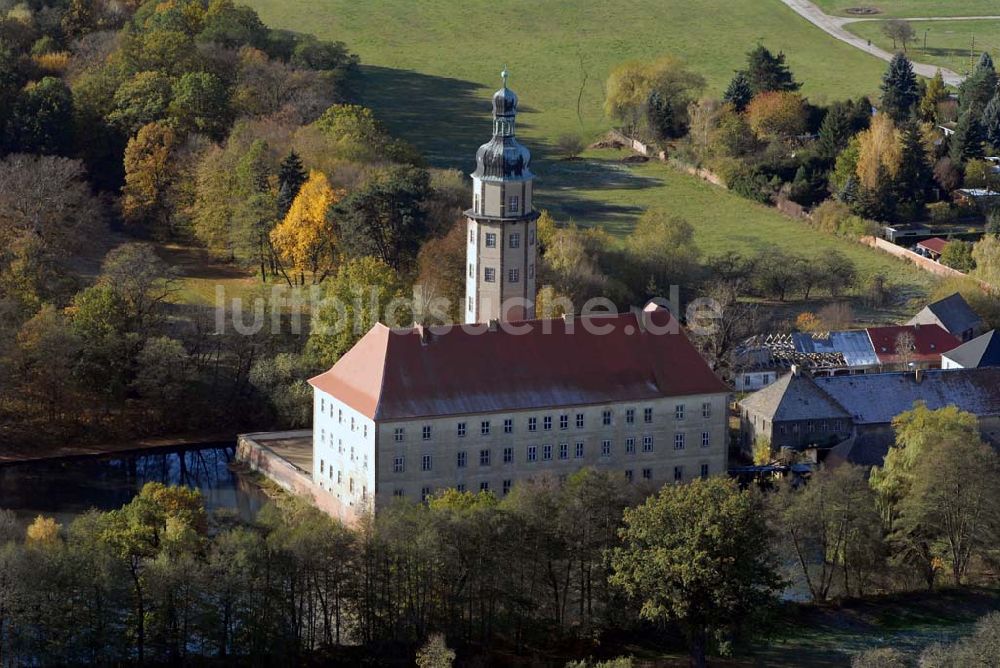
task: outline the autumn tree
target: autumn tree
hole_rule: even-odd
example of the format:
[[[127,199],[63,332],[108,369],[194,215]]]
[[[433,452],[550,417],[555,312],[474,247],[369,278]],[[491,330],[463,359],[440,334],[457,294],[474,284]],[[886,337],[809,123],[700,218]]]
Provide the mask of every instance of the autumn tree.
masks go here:
[[[168,190],[177,178],[177,167],[172,155],[177,143],[175,131],[169,124],[153,122],[142,127],[129,141],[124,154],[125,184],[122,190],[122,212],[126,222],[135,225],[145,225],[154,230],[164,231],[170,219],[171,210],[168,204]]]
[[[463,220],[457,220],[450,231],[443,237],[430,239],[423,244],[417,256],[417,276],[414,288],[415,292],[414,315],[416,321],[428,324],[460,321],[464,305],[466,279],[467,223]]]
[[[665,210],[651,209],[643,213],[635,227],[626,240],[625,245],[629,258],[628,263],[638,278],[631,281],[633,290],[641,290],[647,286],[655,286],[655,294],[643,295],[648,298],[666,295],[671,286],[690,282],[697,272],[700,255],[700,251],[694,240],[694,228],[690,223],[679,217],[669,215]]]
[[[995,287],[1000,285],[1000,239],[992,235],[986,235],[973,245],[972,257],[976,267],[976,275]]]
[[[328,216],[328,211],[343,195],[331,188],[325,175],[321,172],[313,171],[296,196],[285,218],[271,233],[271,242],[286,264],[297,271],[303,284],[307,270],[314,284],[322,282],[333,269],[338,255],[337,232],[332,220]]]
[[[674,622],[684,630],[689,643],[692,665],[704,668],[709,642],[715,632],[740,626],[771,603],[781,585],[772,555],[771,533],[764,520],[760,499],[752,490],[741,491],[734,481],[719,476],[682,485],[667,485],[640,505],[625,511],[620,545],[611,552],[611,582],[640,604],[640,616],[654,623]]]
[[[882,93],[881,102],[881,111],[897,122],[903,121],[910,117],[920,99],[920,90],[911,63],[906,56],[898,52],[892,59],[882,79],[881,88]]]
[[[604,105],[605,115],[622,122],[624,132],[628,135],[633,135],[640,125],[643,115],[644,106],[649,96],[649,78],[646,64],[639,61],[630,61],[616,66],[609,75],[606,85],[606,95]]]
[[[648,126],[656,139],[663,140],[681,137],[687,132],[689,123],[688,108],[705,86],[704,78],[688,69],[683,61],[671,56],[666,56],[656,60],[649,66],[647,74],[649,86],[649,90],[646,101],[646,114]]]
[[[932,79],[927,84],[923,96],[921,97],[918,109],[920,118],[927,122],[934,122],[938,121],[938,109],[940,104],[948,99],[948,92],[939,68]]]
[[[950,567],[954,586],[961,586],[973,558],[997,547],[997,514],[1000,495],[1000,466],[996,452],[976,434],[951,432],[935,436],[910,471],[910,484],[899,505],[899,521],[894,535],[906,555],[914,557],[924,572],[933,573],[934,558],[942,558]],[[928,587],[934,583],[929,574]]]
[[[763,138],[780,138],[797,136],[806,130],[806,117],[804,101],[797,93],[785,91],[768,91],[756,95],[747,107],[746,114],[752,129],[757,136]]]
[[[940,263],[964,273],[972,271],[975,267],[975,263],[972,254],[973,243],[960,240],[951,240],[945,245],[940,258]]]
[[[856,173],[863,188],[873,189],[879,186],[880,170],[884,170],[890,179],[894,178],[900,170],[902,157],[902,146],[899,133],[892,119],[887,115],[879,115],[873,118],[870,128],[858,136],[858,153]]]

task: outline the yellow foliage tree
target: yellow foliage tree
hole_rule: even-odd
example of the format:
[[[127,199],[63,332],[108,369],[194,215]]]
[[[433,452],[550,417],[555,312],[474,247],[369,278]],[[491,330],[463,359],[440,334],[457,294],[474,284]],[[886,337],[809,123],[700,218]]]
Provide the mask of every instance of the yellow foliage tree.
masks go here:
[[[804,332],[815,332],[821,330],[823,326],[822,321],[814,313],[806,311],[799,314],[796,319],[795,324],[797,330]]]
[[[61,526],[52,518],[46,517],[39,515],[26,530],[26,541],[29,545],[37,547],[49,547],[55,545],[59,542]]]
[[[859,151],[856,172],[862,186],[874,190],[878,184],[880,166],[884,168],[890,177],[895,178],[901,165],[902,155],[902,147],[901,136],[892,119],[887,114],[879,114],[874,117],[869,128],[859,134]]]
[[[310,273],[314,284],[321,282],[333,270],[337,255],[336,230],[327,215],[329,208],[343,197],[343,191],[333,190],[323,172],[311,171],[309,178],[299,191],[283,221],[271,233],[271,241],[278,255],[298,273],[303,284],[306,271]]]

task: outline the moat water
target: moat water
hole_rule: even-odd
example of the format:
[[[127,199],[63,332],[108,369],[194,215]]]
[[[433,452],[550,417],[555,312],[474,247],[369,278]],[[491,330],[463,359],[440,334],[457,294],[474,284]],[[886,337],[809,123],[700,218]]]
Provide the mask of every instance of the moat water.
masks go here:
[[[40,514],[54,517],[61,522],[66,522],[92,508],[107,510],[118,508],[129,502],[145,483],[154,481],[172,485],[184,485],[201,490],[208,511],[224,509],[238,513],[241,518],[251,520],[266,501],[266,496],[251,478],[230,467],[235,457],[235,443],[204,444],[173,449],[160,449],[124,454],[22,463],[0,466],[0,508],[13,510],[21,519],[29,520]]]

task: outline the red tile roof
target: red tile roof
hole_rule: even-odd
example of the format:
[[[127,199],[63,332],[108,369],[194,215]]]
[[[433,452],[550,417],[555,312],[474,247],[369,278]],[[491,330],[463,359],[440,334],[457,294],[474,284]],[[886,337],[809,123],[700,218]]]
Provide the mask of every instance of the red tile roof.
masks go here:
[[[918,243],[919,246],[938,254],[942,254],[946,245],[949,244],[947,240],[938,237],[934,237]]]
[[[900,362],[897,352],[897,342],[904,333],[913,335],[914,347],[910,361],[921,362],[939,363],[941,354],[959,346],[962,342],[937,324],[930,325],[909,325],[868,328],[867,331],[880,364],[892,364]]]
[[[670,327],[672,334],[649,331],[677,324],[667,310],[661,309],[652,312],[623,314],[572,319],[536,320],[490,328],[486,325],[396,329],[377,324],[328,371],[309,380],[310,384],[373,419],[390,420],[647,400],[667,396],[725,393],[729,390],[713,372],[679,327]],[[518,334],[507,329],[526,325],[531,331]],[[611,330],[606,333],[596,333],[597,327]]]

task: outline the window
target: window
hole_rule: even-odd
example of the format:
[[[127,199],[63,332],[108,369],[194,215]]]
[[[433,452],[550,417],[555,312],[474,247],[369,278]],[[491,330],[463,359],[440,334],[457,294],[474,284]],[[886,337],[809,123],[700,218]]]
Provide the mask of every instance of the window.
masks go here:
[[[509,236],[509,247],[513,249],[519,248],[520,244],[520,234],[517,232],[512,232]]]
[[[642,452],[653,452],[653,438],[650,434],[643,437],[642,446]]]
[[[601,454],[602,456],[606,457],[611,455],[611,441],[609,440],[602,441]]]
[[[490,466],[491,460],[491,451],[488,449],[481,449],[479,458],[480,462],[480,466]]]
[[[366,424],[364,425],[363,426],[363,438],[367,439],[368,431],[368,425]]]
[[[517,212],[519,208],[519,197],[515,195],[509,197],[508,208],[510,212]]]
[[[466,434],[466,422],[459,422],[457,425],[457,437],[464,437]]]
[[[471,278],[475,278],[475,268],[474,264],[470,263],[469,266],[468,276]]]
[[[479,212],[479,208],[480,200],[479,193],[474,193],[474,201],[473,203],[474,207],[474,211],[478,213]],[[470,235],[471,237],[471,232]]]
[[[552,445],[543,445],[543,461],[550,461],[552,458]]]
[[[401,473],[405,471],[405,460],[403,456],[395,456],[393,464],[393,469],[394,473]]]
[[[404,491],[401,489],[394,489],[393,492],[393,496],[399,498],[403,498],[404,496]]]
[[[509,434],[513,432],[513,420],[509,418],[508,419],[504,419],[503,428],[505,434]]]
[[[337,471],[337,485],[342,484],[342,471]],[[332,469],[331,472],[332,474]]]
[[[511,489],[512,485],[512,480],[508,479],[504,479],[502,483],[502,493],[504,496],[508,495]]]
[[[354,446],[351,446],[350,451],[350,460],[353,461],[354,461],[355,457],[355,453]]]
[[[711,417],[712,411],[712,406],[710,402],[704,402],[702,405],[702,417],[707,419]]]
[[[537,431],[537,417],[529,417],[528,420],[528,431],[533,432]]]
[[[423,487],[421,491],[421,502],[425,502],[431,494],[431,487]]]
[[[456,454],[456,464],[457,468],[465,468],[467,464],[467,455],[465,451],[458,451]]]
[[[487,481],[482,481],[479,486],[480,490],[485,492],[489,491],[489,482]]]
[[[709,464],[705,463],[700,465],[700,476],[703,480],[709,476]]]
[[[612,424],[612,410],[604,410],[602,414],[602,421],[603,425],[608,426]]]
[[[456,490],[460,493],[464,493],[466,490],[466,486],[464,483],[460,483],[456,485]]]
[[[578,441],[575,445],[575,458],[579,459],[584,457],[584,443]]]
[[[469,232],[469,242],[471,243],[475,241],[475,232],[474,228],[470,227]]]
[[[821,431],[828,431],[828,426],[829,428],[828,422],[824,420],[825,421],[821,421],[820,426]]]
[[[560,415],[559,422],[560,430],[564,430],[568,429],[568,415],[562,414],[564,415]]]
[[[495,268],[488,267],[484,269],[484,278],[485,282],[491,282],[489,283],[495,282],[496,278],[496,272]]]
[[[625,424],[634,424],[635,420],[635,409],[630,408],[626,410],[625,419]]]
[[[528,267],[527,276],[530,279],[534,278],[534,263],[530,263]]]
[[[648,480],[652,479],[652,472],[651,468],[643,468],[642,471],[642,477],[644,480]]]
[[[685,415],[685,408],[684,404],[677,404],[675,408],[675,420],[683,420]]]
[[[506,464],[513,462],[513,447],[504,447],[503,452],[503,462]]]
[[[468,298],[467,296],[467,308],[469,311],[473,311],[474,307],[473,297],[469,296]]]
[[[625,473],[625,477],[628,482],[632,482],[633,480],[633,471],[631,470],[626,470]]]
[[[424,454],[422,457],[422,463],[421,467],[422,471],[432,471],[432,456],[428,454]]]
[[[584,413],[576,413],[576,428],[580,429],[584,428]]]
[[[568,444],[564,443],[559,445],[559,459],[564,460],[568,459]]]
[[[324,473],[325,467],[325,463],[323,459],[321,459],[320,462],[320,473],[321,475]]]
[[[349,491],[349,492],[353,494],[354,488],[353,478],[349,478],[349,485],[348,483]]]
[[[543,421],[543,429],[547,431],[552,429],[552,416],[544,416]]]
[[[701,443],[701,447],[705,448],[710,446],[710,432],[706,431],[702,432]]]
[[[531,446],[527,446],[527,462],[535,462],[537,458],[537,446],[533,445],[529,445]]]
[[[320,437],[321,442],[325,443],[326,440],[325,435],[325,429],[321,429],[321,439]]]
[[[680,450],[685,448],[685,437],[684,433],[675,433],[674,444],[675,450]]]
[[[519,282],[519,270],[515,268],[508,270],[508,279],[507,279],[509,283],[515,283]]]
[[[350,430],[353,432],[355,429],[355,418],[353,417],[351,417],[350,424]]]
[[[650,406],[644,409],[644,423],[652,423],[653,419],[653,410]]]
[[[481,422],[481,436],[488,436],[491,430],[490,423],[487,419]]]
[[[533,228],[529,230],[528,235],[528,242],[531,247],[535,244],[535,231]]]
[[[808,421],[807,425],[809,433],[813,433],[815,430],[815,425],[813,421]]]
[[[683,466],[674,466],[674,481],[679,482],[683,480]]]
[[[321,397],[321,413],[325,413],[325,398]]]
[[[635,437],[626,437],[626,454],[635,454]]]
[[[426,441],[431,439],[432,429],[430,425],[424,425],[422,428],[422,439]]]
[[[394,429],[394,442],[403,442],[405,438],[405,428],[399,427]]]
[[[367,499],[367,487],[368,486],[364,485],[362,487],[362,491],[361,498],[363,499]]]
[[[343,411],[342,409],[338,409],[338,423],[343,423]]]
[[[487,232],[485,236],[485,244],[487,248],[492,248],[496,247],[496,234],[494,233]]]

